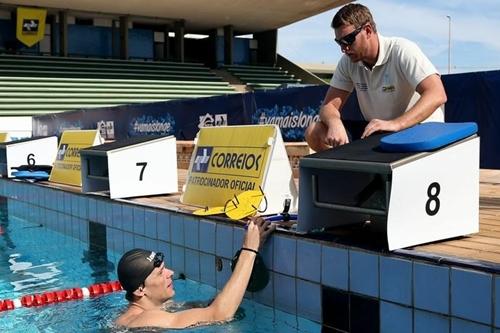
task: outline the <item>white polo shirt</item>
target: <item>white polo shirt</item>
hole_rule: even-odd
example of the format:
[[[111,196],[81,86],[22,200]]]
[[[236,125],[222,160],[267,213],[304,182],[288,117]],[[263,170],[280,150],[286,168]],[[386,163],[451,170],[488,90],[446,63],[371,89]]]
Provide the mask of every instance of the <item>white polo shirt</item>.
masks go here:
[[[438,74],[437,70],[416,44],[406,39],[393,37],[387,38],[378,34],[379,40],[379,55],[376,63],[370,71],[362,62],[353,63],[346,54],[342,56],[332,78],[330,85],[336,88],[351,92],[355,89],[362,114],[366,120],[377,119],[388,120],[396,118],[413,106],[420,96],[415,90],[418,84],[432,74]],[[426,121],[444,121],[444,111],[439,107]]]

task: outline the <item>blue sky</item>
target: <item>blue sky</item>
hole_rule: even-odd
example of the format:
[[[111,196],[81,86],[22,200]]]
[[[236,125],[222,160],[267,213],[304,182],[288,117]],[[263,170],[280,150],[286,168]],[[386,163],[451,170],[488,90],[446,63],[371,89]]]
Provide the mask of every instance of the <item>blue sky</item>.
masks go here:
[[[385,36],[397,36],[407,38],[417,43],[442,74],[448,72],[448,20],[447,15],[451,16],[451,61],[452,73],[500,69],[500,0],[455,0],[443,1],[421,0],[417,1],[405,0],[367,0],[359,2],[369,7],[376,22],[379,33]],[[329,27],[331,21],[338,8],[279,29],[278,48],[279,53],[297,63],[313,63],[336,64],[341,55],[340,49],[334,42],[333,30]]]

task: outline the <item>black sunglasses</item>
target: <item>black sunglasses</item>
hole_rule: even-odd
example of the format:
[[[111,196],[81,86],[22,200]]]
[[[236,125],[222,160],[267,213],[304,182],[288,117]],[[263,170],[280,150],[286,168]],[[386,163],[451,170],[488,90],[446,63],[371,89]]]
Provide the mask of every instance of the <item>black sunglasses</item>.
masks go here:
[[[335,41],[338,45],[342,47],[342,46],[346,47],[350,46],[355,42],[356,38],[356,37],[362,30],[365,26],[366,25],[362,25],[350,33],[346,35],[339,39],[335,39]]]

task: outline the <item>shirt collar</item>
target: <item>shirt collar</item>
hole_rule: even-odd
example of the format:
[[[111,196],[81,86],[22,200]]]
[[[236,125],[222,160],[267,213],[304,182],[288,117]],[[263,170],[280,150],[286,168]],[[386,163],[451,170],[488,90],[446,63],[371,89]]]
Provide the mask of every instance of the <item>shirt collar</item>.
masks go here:
[[[378,33],[377,32],[379,43],[379,52],[377,60],[375,64],[371,70],[372,70],[376,67],[385,64],[388,60],[389,51],[390,45],[390,39],[387,38]],[[361,60],[358,64],[363,67],[364,67],[368,70],[362,61]]]

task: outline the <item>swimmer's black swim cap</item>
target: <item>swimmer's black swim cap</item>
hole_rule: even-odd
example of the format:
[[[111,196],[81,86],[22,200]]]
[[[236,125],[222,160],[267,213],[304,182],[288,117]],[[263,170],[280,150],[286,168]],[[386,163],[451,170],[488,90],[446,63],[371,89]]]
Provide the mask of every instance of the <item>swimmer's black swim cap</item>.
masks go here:
[[[118,278],[124,290],[131,293],[135,291],[144,281],[155,268],[155,260],[160,253],[155,253],[155,252],[142,249],[134,249],[125,253],[119,261],[117,270]]]

